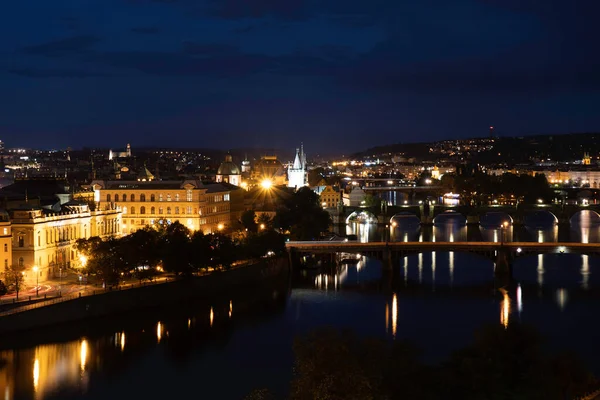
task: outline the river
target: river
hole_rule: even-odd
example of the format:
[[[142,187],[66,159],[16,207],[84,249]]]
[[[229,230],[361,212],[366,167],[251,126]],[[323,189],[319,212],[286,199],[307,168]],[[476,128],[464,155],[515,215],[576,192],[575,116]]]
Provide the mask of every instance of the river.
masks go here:
[[[173,398],[240,399],[253,389],[267,387],[282,396],[287,393],[293,362],[292,344],[295,336],[323,326],[353,329],[360,334],[396,340],[411,339],[422,349],[424,362],[436,363],[473,341],[473,332],[484,324],[508,324],[518,321],[535,326],[545,338],[548,351],[564,349],[575,351],[593,372],[600,375],[600,352],[595,333],[597,311],[600,307],[600,258],[569,254],[532,255],[517,259],[513,267],[517,287],[504,295],[494,287],[493,262],[473,254],[448,252],[431,252],[407,257],[397,262],[392,276],[383,275],[380,261],[356,255],[356,263],[314,271],[295,271],[290,281],[249,294],[234,294],[209,302],[183,305],[176,310],[160,310],[104,320],[67,329],[46,329],[0,345],[0,399],[40,399]],[[396,227],[389,229],[372,225],[350,225],[347,230],[365,240],[409,240],[508,240],[600,242],[600,226],[591,218],[569,226],[534,228],[484,229],[450,223],[434,227]],[[382,281],[388,281],[388,289],[383,289]]]

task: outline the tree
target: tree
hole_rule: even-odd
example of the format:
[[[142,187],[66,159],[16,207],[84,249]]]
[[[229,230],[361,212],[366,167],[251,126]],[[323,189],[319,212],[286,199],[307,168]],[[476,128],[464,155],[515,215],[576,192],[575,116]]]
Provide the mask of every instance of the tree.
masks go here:
[[[264,213],[262,213],[258,218],[258,224],[260,229],[262,230],[267,229],[271,229],[273,220],[270,218],[268,214]]]
[[[0,296],[1,296],[5,295],[8,291],[7,287],[6,286],[2,280],[0,280]]]
[[[192,236],[190,245],[191,249],[191,262],[193,267],[195,271],[199,271],[203,269],[207,269],[211,262],[212,255],[211,240],[210,235],[206,235],[201,231],[196,231]]]
[[[144,279],[150,279],[157,273],[156,268],[160,262],[160,254],[159,245],[161,238],[160,233],[156,230],[150,227],[145,227],[121,239],[119,245],[123,248],[124,264],[133,271],[135,275],[140,281]]]
[[[112,285],[118,283],[124,264],[122,248],[118,239],[114,238],[109,238],[108,240],[99,242],[92,247],[87,264],[87,268],[90,273],[95,275],[107,285]]]
[[[326,231],[330,225],[331,219],[328,213],[321,208],[318,195],[309,188],[303,187],[290,196],[283,199],[277,211],[273,224],[277,228],[279,228],[285,231],[290,231],[290,235],[296,240],[313,240],[319,236],[321,232]]]
[[[211,266],[216,269],[220,267],[225,269],[229,269],[237,258],[238,250],[230,237],[220,233],[216,233],[211,235],[210,236],[210,243],[212,251]]]
[[[4,276],[6,282],[9,286],[13,286],[16,293],[16,299],[18,300],[20,291],[24,285],[24,268],[12,265],[8,267],[5,271]]]
[[[167,226],[161,242],[161,255],[163,263],[163,267],[165,271],[173,272],[177,275],[191,276],[194,270],[193,266],[190,242],[190,230],[177,221]]]
[[[247,210],[242,213],[241,218],[241,223],[242,225],[247,231],[252,232],[256,232],[257,230],[258,225],[256,221],[256,215],[254,211],[255,210]]]

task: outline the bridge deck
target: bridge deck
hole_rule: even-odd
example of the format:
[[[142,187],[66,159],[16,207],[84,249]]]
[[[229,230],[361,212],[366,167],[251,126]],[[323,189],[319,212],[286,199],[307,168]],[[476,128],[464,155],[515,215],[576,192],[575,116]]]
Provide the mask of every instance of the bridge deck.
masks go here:
[[[600,243],[555,242],[547,243],[525,242],[508,242],[504,243],[494,242],[335,242],[313,241],[291,241],[286,243],[286,248],[290,250],[296,250],[302,252],[362,252],[390,250],[391,251],[412,251],[416,250],[429,251],[493,251],[502,248],[503,250],[529,252],[535,251],[540,252],[552,252],[561,253],[600,252]]]

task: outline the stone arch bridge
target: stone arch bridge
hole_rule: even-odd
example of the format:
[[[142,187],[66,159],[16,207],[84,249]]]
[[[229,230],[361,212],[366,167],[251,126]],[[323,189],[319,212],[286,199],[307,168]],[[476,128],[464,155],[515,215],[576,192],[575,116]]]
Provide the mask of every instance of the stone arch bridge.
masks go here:
[[[554,216],[557,223],[569,223],[572,217],[585,210],[593,212],[600,218],[600,204],[589,205],[585,206],[581,205],[528,205],[522,204],[518,206],[456,206],[434,205],[428,207],[423,205],[412,205],[362,208],[358,207],[345,207],[329,211],[335,224],[345,224],[350,216],[365,212],[375,216],[379,224],[388,224],[394,215],[402,213],[414,214],[423,223],[433,223],[435,217],[448,211],[459,213],[464,216],[468,223],[479,223],[482,217],[490,213],[503,213],[509,215],[514,224],[523,224],[527,216],[542,212],[547,212]]]

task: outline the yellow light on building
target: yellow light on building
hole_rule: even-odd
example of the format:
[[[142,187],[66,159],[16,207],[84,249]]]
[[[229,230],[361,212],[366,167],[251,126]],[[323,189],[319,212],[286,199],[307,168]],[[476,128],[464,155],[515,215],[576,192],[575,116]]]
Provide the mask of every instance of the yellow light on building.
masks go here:
[[[219,223],[217,227],[219,231],[223,230],[224,229],[224,225],[221,223]]]
[[[272,181],[269,179],[263,179],[265,180],[261,181],[261,187],[266,190],[270,189],[272,186]]]

